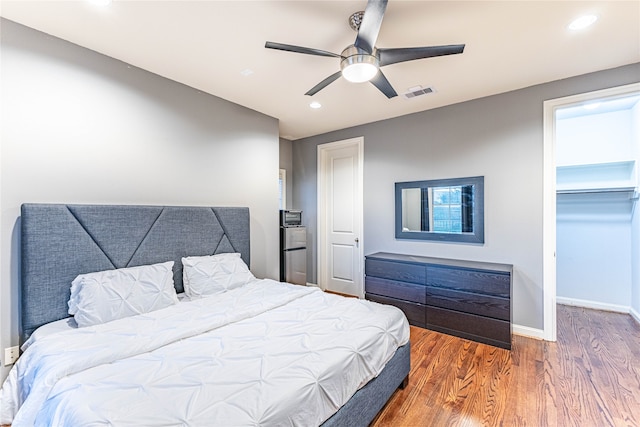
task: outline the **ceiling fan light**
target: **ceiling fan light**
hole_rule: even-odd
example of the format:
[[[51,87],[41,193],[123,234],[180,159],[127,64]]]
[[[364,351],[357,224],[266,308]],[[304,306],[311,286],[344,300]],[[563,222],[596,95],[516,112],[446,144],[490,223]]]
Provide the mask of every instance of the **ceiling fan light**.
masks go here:
[[[346,66],[342,69],[342,74],[345,79],[351,82],[358,83],[365,82],[370,80],[378,73],[378,68],[373,64],[364,62],[366,63],[356,63],[350,64]]]

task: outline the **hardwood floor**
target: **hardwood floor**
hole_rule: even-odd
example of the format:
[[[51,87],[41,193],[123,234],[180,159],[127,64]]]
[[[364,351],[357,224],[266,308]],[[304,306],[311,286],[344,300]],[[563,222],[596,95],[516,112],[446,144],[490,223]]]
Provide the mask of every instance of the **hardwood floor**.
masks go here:
[[[552,343],[514,335],[512,351],[489,346],[411,326],[411,370],[408,388],[397,391],[373,423],[371,427],[454,426],[565,426],[588,427],[613,426],[640,426],[640,327],[629,315],[558,305],[557,319],[558,329],[558,342]]]

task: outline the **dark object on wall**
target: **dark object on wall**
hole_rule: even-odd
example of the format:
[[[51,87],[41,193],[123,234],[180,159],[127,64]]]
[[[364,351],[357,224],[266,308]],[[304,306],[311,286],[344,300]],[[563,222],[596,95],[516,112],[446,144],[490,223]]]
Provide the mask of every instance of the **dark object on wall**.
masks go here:
[[[484,176],[475,177],[405,182],[395,183],[395,235],[397,239],[411,239],[474,243],[484,243]]]
[[[370,300],[396,306],[403,311],[412,325],[422,327],[511,350],[511,324],[512,266],[507,264],[486,263],[386,253],[376,253],[365,257],[365,297]]]

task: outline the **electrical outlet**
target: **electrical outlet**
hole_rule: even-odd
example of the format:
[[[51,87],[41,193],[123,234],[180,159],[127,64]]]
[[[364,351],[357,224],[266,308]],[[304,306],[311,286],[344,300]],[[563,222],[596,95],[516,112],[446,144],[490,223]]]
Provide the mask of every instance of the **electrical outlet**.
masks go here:
[[[13,347],[5,348],[4,353],[4,366],[7,366],[15,363],[17,360],[19,356],[19,349],[18,345]]]

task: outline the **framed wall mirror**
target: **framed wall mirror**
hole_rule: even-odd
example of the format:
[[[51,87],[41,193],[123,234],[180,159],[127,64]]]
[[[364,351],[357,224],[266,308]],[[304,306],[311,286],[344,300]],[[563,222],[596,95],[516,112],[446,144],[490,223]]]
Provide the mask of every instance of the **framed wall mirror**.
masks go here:
[[[395,184],[395,235],[397,239],[412,239],[475,243],[484,243],[484,177],[475,177],[407,182],[400,182]]]

